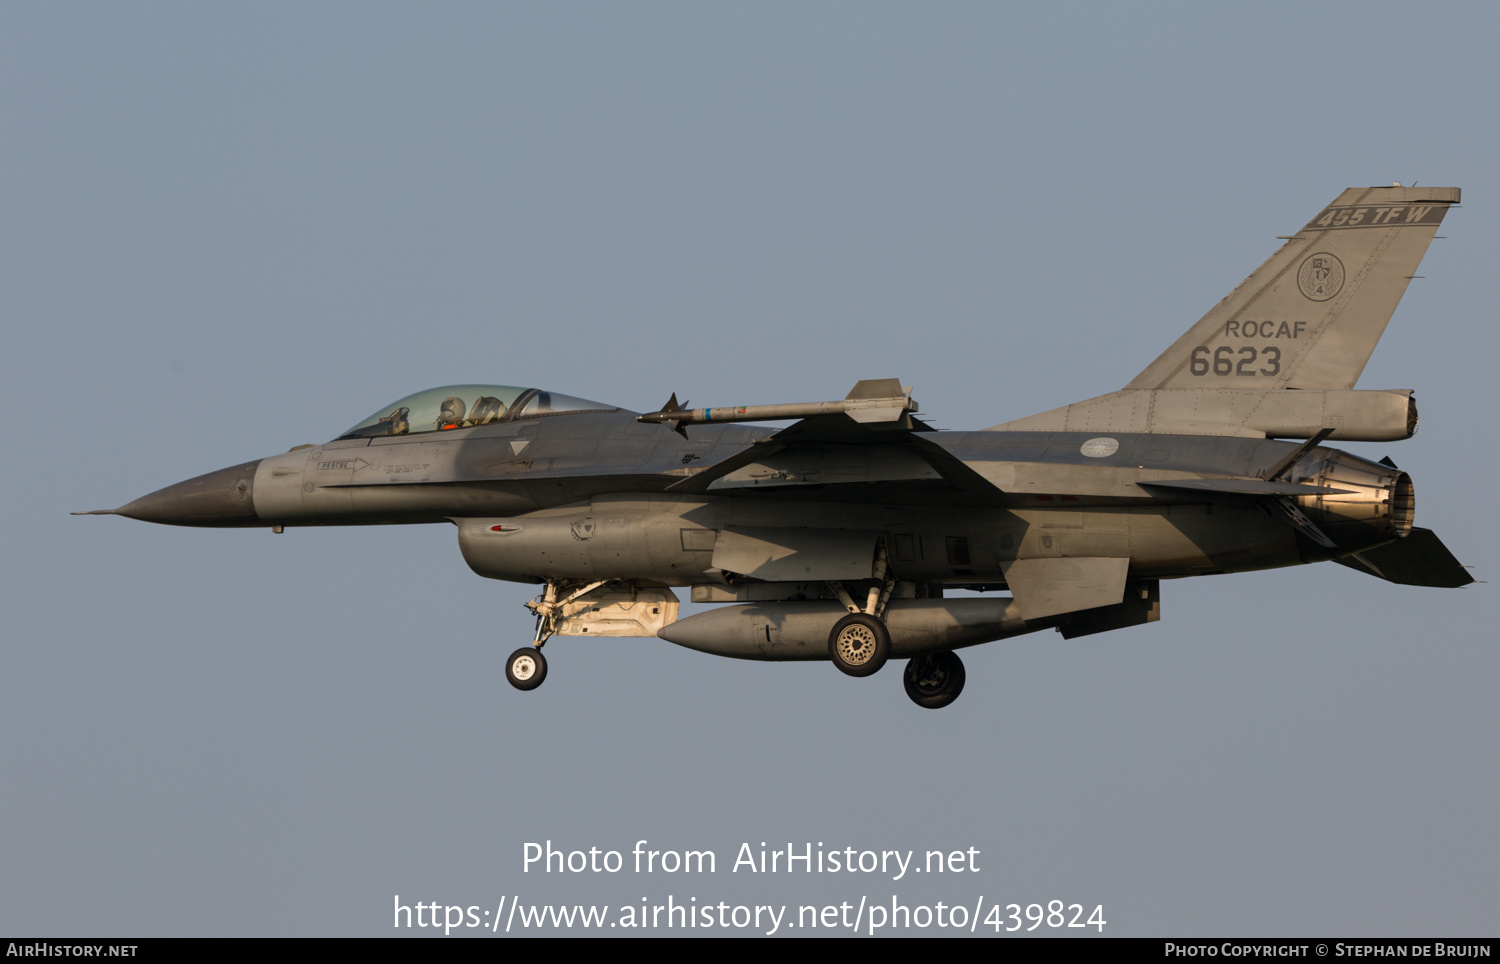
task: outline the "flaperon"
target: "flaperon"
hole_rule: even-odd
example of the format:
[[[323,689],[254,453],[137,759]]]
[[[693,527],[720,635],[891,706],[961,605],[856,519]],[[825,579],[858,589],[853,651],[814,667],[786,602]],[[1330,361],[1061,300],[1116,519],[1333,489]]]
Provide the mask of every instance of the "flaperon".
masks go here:
[[[424,391],[383,406],[335,439],[179,482],[106,513],[175,525],[258,527],[409,523],[452,523],[465,561],[483,577],[539,584],[534,641],[509,656],[506,676],[520,690],[538,687],[547,673],[541,647],[553,635],[651,636],[719,655],[768,660],[829,660],[850,676],[871,676],[892,656],[906,658],[904,688],[920,706],[952,703],[965,683],[958,648],[1052,627],[1069,638],[1156,621],[1161,580],[1332,560],[1397,584],[1457,588],[1473,580],[1431,531],[1414,527],[1414,483],[1389,457],[1375,463],[1324,445],[1338,440],[1397,442],[1416,431],[1416,408],[1410,390],[1355,390],[1354,385],[1459,189],[1395,186],[1344,191],[1122,390],[978,431],[935,431],[921,421],[910,390],[894,378],[862,380],[840,401],[688,409],[675,399],[649,415],[532,387],[457,385]],[[692,601],[723,606],[680,620],[674,587],[690,587]],[[954,587],[1009,592],[1004,596],[944,596]],[[738,423],[796,419],[780,431]]]

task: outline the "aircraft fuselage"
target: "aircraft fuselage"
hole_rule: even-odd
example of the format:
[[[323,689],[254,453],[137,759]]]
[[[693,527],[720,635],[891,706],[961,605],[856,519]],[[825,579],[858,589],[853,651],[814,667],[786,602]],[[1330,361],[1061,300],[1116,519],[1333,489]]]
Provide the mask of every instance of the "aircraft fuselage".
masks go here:
[[[675,491],[707,467],[753,449],[771,430],[745,425],[695,426],[685,439],[663,426],[639,424],[633,412],[573,415],[408,437],[342,439],[251,462],[160,490],[119,510],[129,516],[183,525],[282,527],[455,522],[468,562],[484,576],[517,581],[631,579],[674,587],[712,581],[713,533],[730,526],[879,531],[889,540],[892,570],[908,581],[955,584],[1004,583],[1003,565],[1018,558],[1129,557],[1131,576],[1161,578],[1288,566],[1336,555],[1311,543],[1250,498],[1238,502],[1148,486],[1155,482],[1219,478],[1253,478],[1294,449],[1296,443],[1231,437],[982,431],[924,433],[925,437],[972,473],[972,486],[962,488],[930,466],[879,444],[828,444],[815,471],[800,477],[770,468],[717,480],[696,494]],[[1338,531],[1339,550],[1349,552],[1395,539],[1388,494],[1402,474],[1392,468],[1320,446],[1299,461],[1296,479],[1327,477],[1330,467],[1367,474],[1372,487],[1353,516],[1324,501],[1337,496],[1299,496],[1304,509]]]

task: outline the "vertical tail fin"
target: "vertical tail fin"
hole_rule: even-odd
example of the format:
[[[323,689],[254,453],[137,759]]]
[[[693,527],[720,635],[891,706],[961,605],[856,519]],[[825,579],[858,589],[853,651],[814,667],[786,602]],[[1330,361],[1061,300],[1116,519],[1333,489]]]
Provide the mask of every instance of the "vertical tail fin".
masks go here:
[[[1132,389],[1232,388],[1237,389],[1352,389],[1450,206],[1460,200],[1459,188],[1376,187],[1347,189],[1125,387]]]

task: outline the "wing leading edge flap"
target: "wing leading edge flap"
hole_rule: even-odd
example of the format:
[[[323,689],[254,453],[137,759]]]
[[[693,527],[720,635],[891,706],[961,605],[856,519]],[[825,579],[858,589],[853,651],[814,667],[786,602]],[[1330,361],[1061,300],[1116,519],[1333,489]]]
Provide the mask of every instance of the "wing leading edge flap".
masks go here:
[[[1413,528],[1405,538],[1334,561],[1353,569],[1371,574],[1396,584],[1444,588],[1459,588],[1475,581],[1431,529]]]
[[[1123,601],[1129,565],[1129,558],[1058,557],[1016,560],[1002,566],[1007,584],[1025,620],[1034,620],[1056,615],[1118,604]]]

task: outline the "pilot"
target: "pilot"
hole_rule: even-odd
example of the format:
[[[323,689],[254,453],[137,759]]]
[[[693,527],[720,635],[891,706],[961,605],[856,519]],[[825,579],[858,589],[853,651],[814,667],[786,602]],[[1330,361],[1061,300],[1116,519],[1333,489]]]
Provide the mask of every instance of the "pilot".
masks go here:
[[[506,411],[505,405],[498,398],[490,396],[480,396],[475,401],[469,418],[467,422],[468,425],[481,425],[501,421]]]
[[[458,428],[463,426],[466,409],[465,403],[458,397],[450,396],[442,402],[440,413],[437,420],[437,427],[439,431]]]

